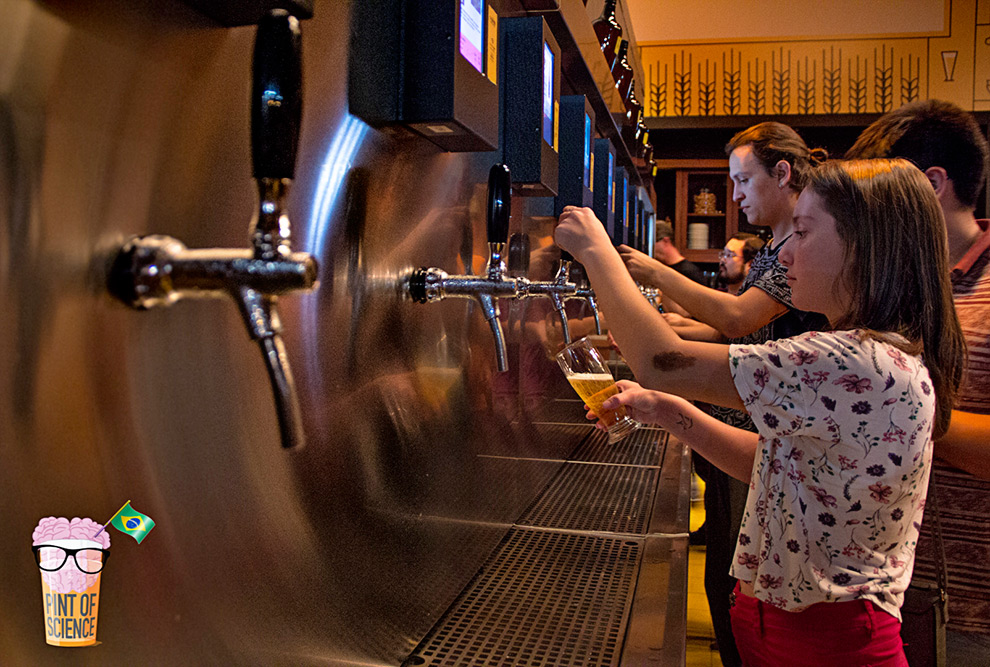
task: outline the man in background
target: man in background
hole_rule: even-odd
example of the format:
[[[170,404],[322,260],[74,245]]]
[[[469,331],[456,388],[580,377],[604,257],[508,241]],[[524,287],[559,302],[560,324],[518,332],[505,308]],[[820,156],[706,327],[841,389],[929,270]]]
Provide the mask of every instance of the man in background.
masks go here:
[[[665,221],[656,221],[655,229],[654,258],[683,275],[700,284],[706,284],[703,272],[697,265],[686,259],[680,251],[674,244],[673,238],[674,232],[672,225]]]
[[[851,158],[901,157],[913,161],[929,178],[944,213],[949,249],[954,302],[968,346],[967,364],[948,432],[934,446],[935,461],[930,492],[935,494],[948,571],[947,664],[955,666],[986,665],[990,659],[990,263],[990,221],[975,218],[976,203],[983,188],[990,151],[986,137],[972,116],[954,104],[935,99],[910,103],[878,119],[863,132],[845,156]],[[930,513],[926,513],[915,566],[915,577],[936,580]]]
[[[719,254],[719,264],[718,275],[719,279],[725,286],[727,292],[734,295],[738,294],[751,267],[754,258],[759,250],[765,245],[764,241],[754,234],[741,232],[733,235],[727,242],[724,248]]]

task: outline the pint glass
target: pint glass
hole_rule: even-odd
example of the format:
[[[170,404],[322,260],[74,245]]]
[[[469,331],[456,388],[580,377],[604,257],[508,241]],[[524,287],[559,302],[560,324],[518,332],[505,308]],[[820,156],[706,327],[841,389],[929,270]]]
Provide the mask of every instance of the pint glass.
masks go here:
[[[607,431],[609,443],[615,443],[633,432],[641,425],[627,416],[625,406],[621,406],[614,410],[606,410],[601,406],[608,398],[619,393],[616,383],[596,348],[591,343],[588,338],[582,338],[566,347],[556,355],[556,360],[573,388],[595,414]]]

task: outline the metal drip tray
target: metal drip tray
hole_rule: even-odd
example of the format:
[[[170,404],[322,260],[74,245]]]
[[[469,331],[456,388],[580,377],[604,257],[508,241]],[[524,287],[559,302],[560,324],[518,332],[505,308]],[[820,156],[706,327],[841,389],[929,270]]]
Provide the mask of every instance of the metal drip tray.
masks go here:
[[[455,666],[568,667],[618,665],[643,550],[643,542],[636,540],[513,528],[441,621],[406,660],[403,665]]]
[[[651,466],[660,466],[669,434],[661,429],[641,428],[616,444],[607,443],[607,434],[596,429],[574,454],[573,461]]]
[[[655,494],[660,469],[656,467],[602,465],[582,463],[566,463],[547,488],[517,522],[518,525],[573,530],[635,534],[645,534]]]

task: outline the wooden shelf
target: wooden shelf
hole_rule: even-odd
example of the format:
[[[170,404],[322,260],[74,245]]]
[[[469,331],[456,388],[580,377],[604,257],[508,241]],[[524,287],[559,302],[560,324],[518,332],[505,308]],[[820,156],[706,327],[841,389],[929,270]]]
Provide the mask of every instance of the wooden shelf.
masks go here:
[[[721,249],[685,249],[681,251],[685,258],[696,263],[718,263],[719,261],[718,255],[721,251]]]
[[[673,208],[674,212],[674,243],[688,261],[717,264],[719,253],[728,239],[739,230],[739,215],[737,203],[732,200],[733,186],[728,174],[728,160],[704,159],[695,160],[679,159],[658,160],[658,168],[674,174]],[[709,214],[692,213],[693,197],[702,187],[709,188],[717,196],[717,206],[723,209],[723,213]],[[688,249],[688,224],[699,222],[709,224],[708,249]]]

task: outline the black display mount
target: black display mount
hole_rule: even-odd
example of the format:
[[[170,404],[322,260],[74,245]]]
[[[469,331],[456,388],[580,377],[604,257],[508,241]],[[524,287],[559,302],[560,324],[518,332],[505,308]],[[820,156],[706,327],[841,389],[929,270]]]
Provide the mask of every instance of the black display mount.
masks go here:
[[[462,50],[464,44],[472,44],[471,39],[461,40],[462,10],[466,5],[458,0],[431,0],[427,2],[413,2],[405,0],[361,0],[352,4],[348,72],[348,101],[350,113],[377,129],[403,127],[423,136],[445,151],[491,151],[498,147],[499,100],[498,74],[493,62],[497,56],[498,3],[490,0],[481,3],[481,14],[473,17],[476,62],[472,63]]]

